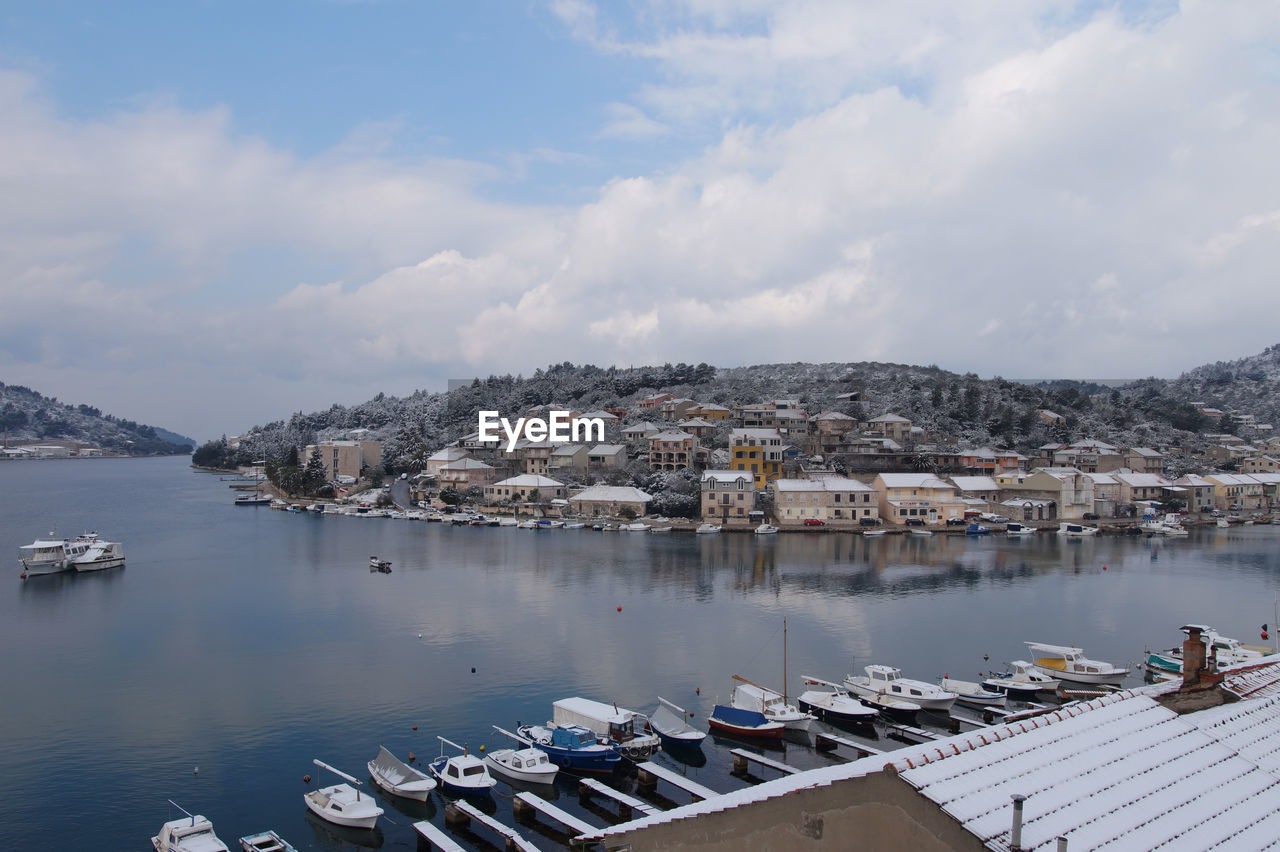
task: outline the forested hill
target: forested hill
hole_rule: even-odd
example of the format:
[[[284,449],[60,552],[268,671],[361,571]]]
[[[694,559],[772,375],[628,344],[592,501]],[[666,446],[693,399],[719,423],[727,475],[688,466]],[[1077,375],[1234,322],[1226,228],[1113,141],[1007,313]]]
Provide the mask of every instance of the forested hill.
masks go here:
[[[102,413],[98,408],[84,404],[76,405],[66,404],[21,385],[6,385],[0,382],[0,439],[10,442],[45,441],[67,441],[95,446],[130,455],[169,455],[190,453],[195,443],[192,439],[161,429]]]
[[[538,405],[555,404],[580,411],[631,404],[651,393],[661,392],[729,406],[778,398],[797,398],[811,415],[832,409],[867,419],[889,411],[908,418],[944,443],[964,448],[986,445],[1026,452],[1047,442],[1093,438],[1124,446],[1197,447],[1205,442],[1204,434],[1232,430],[1234,421],[1203,417],[1192,402],[1253,415],[1257,422],[1277,422],[1277,377],[1280,373],[1280,345],[1250,359],[1198,368],[1175,380],[1145,379],[1114,388],[1075,380],[1030,384],[950,372],[938,367],[882,363],[775,364],[728,368],[682,364],[632,368],[605,368],[565,363],[538,370],[531,376],[489,376],[447,393],[419,391],[402,399],[381,394],[362,404],[305,414],[251,429],[237,454],[211,446],[210,455],[226,461],[284,457],[289,449],[362,427],[384,442],[384,457],[392,468],[412,468],[416,459],[476,429],[476,411],[486,408],[514,416]],[[1036,412],[1048,409],[1064,419],[1049,424]],[[851,403],[837,397],[855,391],[862,399]],[[636,412],[628,420],[644,419]]]

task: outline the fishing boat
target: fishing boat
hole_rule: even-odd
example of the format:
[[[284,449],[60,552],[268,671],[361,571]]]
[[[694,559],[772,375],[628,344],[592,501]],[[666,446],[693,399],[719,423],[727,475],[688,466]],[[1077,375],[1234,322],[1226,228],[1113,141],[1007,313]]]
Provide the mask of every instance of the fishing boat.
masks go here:
[[[631,532],[645,532],[651,530],[651,525],[643,522],[635,522],[623,526],[623,530]]]
[[[908,725],[916,725],[917,716],[921,709],[921,705],[912,701],[901,699],[885,694],[858,696],[859,700],[875,710],[886,719]]]
[[[826,690],[808,690],[800,694],[797,699],[799,707],[829,723],[867,727],[872,727],[879,712],[849,694],[848,690],[841,685],[807,675],[801,675],[805,685],[824,686]]]
[[[165,822],[157,835],[151,838],[154,852],[229,852],[227,845],[217,837],[210,820],[201,815],[194,815],[170,800],[169,804],[186,814],[184,818]]]
[[[735,674],[734,679],[741,681],[734,689],[731,699],[732,706],[739,709],[756,711],[764,715],[766,719],[783,723],[786,729],[791,730],[807,731],[815,719],[813,715],[801,710],[794,705],[786,703],[784,696],[780,693],[751,682]]]
[[[382,560],[375,556],[370,556],[369,565],[371,571],[383,573],[391,573],[391,568],[392,562],[388,560]]]
[[[1008,536],[1015,537],[1035,535],[1038,531],[1037,528],[1028,526],[1019,522],[1010,522],[1006,524],[1005,533]]]
[[[239,838],[239,843],[243,852],[297,852],[296,848],[283,839],[279,834],[271,830]]]
[[[312,759],[315,765],[339,776],[347,782],[304,793],[304,802],[311,811],[322,820],[345,827],[363,829],[374,829],[378,817],[384,813],[372,797],[362,795],[357,788],[363,784],[359,780],[317,759]]]
[[[519,725],[515,731],[525,740],[534,743],[536,747],[546,752],[550,760],[559,767],[577,772],[611,773],[622,758],[607,740],[601,741],[593,731],[580,725],[557,725],[549,722],[547,725]]]
[[[408,799],[425,802],[437,785],[435,780],[425,773],[399,760],[385,747],[381,746],[378,755],[367,764],[370,774],[376,785],[388,793]]]
[[[78,572],[83,573],[125,566],[125,555],[122,543],[100,541],[95,534],[91,534],[88,548],[81,554],[71,559],[71,566]]]
[[[1194,630],[1198,630],[1206,647],[1206,659],[1210,654],[1215,658],[1218,667],[1255,661],[1265,655],[1265,651],[1245,646],[1238,640],[1223,636],[1207,625],[1185,625],[1180,629],[1189,635]],[[1148,651],[1145,667],[1148,672],[1154,674],[1182,674],[1183,650],[1179,647],[1162,651]]]
[[[990,534],[990,529],[983,525],[974,522],[967,525],[965,531],[966,535],[971,536],[984,536]]]
[[[921,527],[910,527],[907,532],[911,535],[921,537],[929,537],[933,535],[932,531]]]
[[[1056,534],[1068,537],[1084,537],[1093,536],[1098,533],[1098,527],[1089,527],[1079,523],[1071,522],[1060,522],[1059,528]]]
[[[1037,670],[1032,663],[1021,660],[1015,660],[1008,664],[1010,671],[1002,673],[992,673],[992,676],[982,681],[982,685],[989,690],[1005,693],[1011,699],[1028,701],[1034,699],[1038,691],[1056,692],[1061,684],[1059,679],[1051,677]]]
[[[553,783],[559,769],[557,765],[551,762],[546,752],[536,747],[526,739],[497,726],[492,726],[495,731],[514,740],[524,746],[523,748],[505,748],[488,751],[484,757],[484,761],[489,770],[510,779],[527,783]]]
[[[564,524],[564,529],[569,530],[583,529],[586,526],[584,522],[573,522]]]
[[[728,705],[716,704],[708,719],[711,729],[738,736],[768,739],[780,739],[785,728],[784,722],[768,720],[761,712],[742,709]]]
[[[669,533],[673,530],[672,526],[654,526],[649,530],[651,534],[656,534]]]
[[[645,758],[660,750],[661,742],[657,734],[644,731],[643,723],[646,718],[640,713],[610,704],[579,697],[556,700],[553,704],[553,725],[579,725],[591,731],[598,737],[607,742],[622,755],[635,758]],[[642,723],[638,730],[636,724],[637,720]]]
[[[440,736],[436,736],[441,744],[441,754],[428,765],[429,770],[436,778],[442,787],[456,794],[465,795],[491,796],[493,787],[497,784],[496,779],[492,778],[484,761],[470,754],[467,748]],[[458,750],[461,754],[449,756],[445,754],[444,748],[446,744]]]
[[[956,694],[956,701],[962,704],[977,707],[1005,707],[1007,694],[987,689],[980,683],[966,681],[945,677],[940,680],[940,685],[943,689]]]
[[[1049,676],[1073,683],[1092,684],[1110,684],[1119,685],[1129,673],[1129,669],[1116,666],[1108,662],[1092,660],[1084,657],[1082,649],[1072,646],[1062,646],[1032,642],[1025,642],[1034,655],[1038,653],[1044,655],[1034,659],[1033,663],[1036,669]]]
[[[861,532],[862,535],[866,537],[878,537],[887,535],[887,530],[882,528],[874,528],[872,529],[866,529]]]
[[[957,698],[956,694],[934,684],[902,677],[900,669],[885,665],[869,665],[864,668],[865,676],[847,675],[843,683],[851,692],[862,698],[880,695],[913,703],[924,709],[942,712],[948,711]]]
[[[73,569],[74,560],[85,553],[96,538],[96,534],[86,534],[73,539],[56,540],[55,533],[51,531],[49,540],[36,539],[32,544],[19,547],[19,559],[23,577],[56,573]]]
[[[757,535],[761,535],[776,534],[779,530],[779,528],[773,525],[766,523],[761,523],[753,532]]]
[[[699,748],[708,734],[689,725],[686,720],[688,714],[684,709],[658,696],[658,708],[649,717],[650,727],[657,733],[665,748]]]
[[[707,534],[712,534],[719,533],[722,529],[721,525],[711,524],[713,523],[705,522],[698,525],[695,529],[695,533],[700,535]]]

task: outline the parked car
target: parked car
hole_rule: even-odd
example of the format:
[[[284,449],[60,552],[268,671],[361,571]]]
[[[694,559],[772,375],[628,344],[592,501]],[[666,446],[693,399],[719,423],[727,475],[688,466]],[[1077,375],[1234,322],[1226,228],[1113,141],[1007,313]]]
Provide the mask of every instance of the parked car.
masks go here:
[[[985,513],[980,516],[981,520],[990,523],[1009,523],[1009,517],[994,513]]]
[[[879,518],[873,517],[863,517],[859,519],[859,524],[863,526],[878,526],[881,522]]]
[[[905,526],[914,526],[919,527],[927,525],[924,519],[917,517],[908,517],[905,522]]]
[[[1085,512],[1082,516],[1083,521],[1084,520],[1096,521],[1100,518],[1099,514],[1092,512]]]
[[[1242,505],[1237,503],[1233,503],[1227,508],[1231,512],[1237,512],[1242,511]]]
[[[967,526],[968,521],[962,517],[952,517],[954,518],[949,518],[945,521],[946,526]]]
[[[823,520],[815,518],[807,518],[803,520],[803,526],[822,526],[826,523]]]

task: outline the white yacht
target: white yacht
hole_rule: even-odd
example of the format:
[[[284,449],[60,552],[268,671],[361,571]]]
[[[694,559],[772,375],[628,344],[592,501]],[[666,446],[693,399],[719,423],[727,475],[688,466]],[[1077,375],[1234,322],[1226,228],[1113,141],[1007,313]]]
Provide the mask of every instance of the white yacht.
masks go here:
[[[56,540],[52,531],[49,539],[43,540],[38,539],[31,544],[19,547],[20,561],[23,576],[39,575],[57,573],[73,569],[73,560],[85,553],[96,538],[96,534],[86,534],[73,539]]]
[[[97,540],[96,536],[86,551],[72,559],[72,567],[78,572],[90,572],[125,566],[125,559],[123,545],[118,542],[106,542]]]
[[[316,766],[330,771],[349,782],[318,789],[304,794],[305,805],[321,819],[337,825],[362,829],[374,829],[378,817],[384,813],[371,796],[361,794],[357,788],[362,783],[357,779],[318,760],[312,760]]]
[[[812,714],[798,709],[795,705],[787,703],[782,694],[749,682],[735,675],[735,679],[742,681],[735,686],[730,703],[734,708],[762,713],[770,722],[782,722],[787,730],[807,731],[816,717]]]
[[[1084,537],[1093,536],[1098,533],[1098,528],[1085,526],[1079,523],[1071,522],[1061,522],[1057,534],[1069,537]]]
[[[1119,685],[1129,673],[1129,669],[1116,666],[1108,662],[1092,660],[1084,657],[1082,649],[1072,646],[1061,646],[1032,642],[1025,642],[1031,651],[1042,655],[1034,659],[1035,668],[1052,678],[1075,683],[1092,684],[1110,684]]]
[[[157,835],[150,839],[155,852],[229,852],[227,845],[217,837],[210,820],[201,815],[193,815],[171,801],[169,802],[187,815],[183,818],[165,822]]]
[[[776,534],[779,530],[779,528],[773,525],[766,523],[762,523],[754,531],[756,535]]]
[[[843,683],[852,692],[860,696],[877,696],[881,695],[914,703],[927,710],[948,712],[958,696],[933,683],[903,678],[900,669],[884,665],[869,665],[865,667],[866,676],[847,675]]]
[[[711,534],[720,533],[722,526],[707,522],[703,522],[695,530],[696,534]]]

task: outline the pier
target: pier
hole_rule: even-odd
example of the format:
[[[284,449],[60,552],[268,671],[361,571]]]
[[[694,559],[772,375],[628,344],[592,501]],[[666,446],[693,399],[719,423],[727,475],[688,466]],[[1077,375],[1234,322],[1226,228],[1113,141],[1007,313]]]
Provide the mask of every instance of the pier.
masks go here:
[[[858,759],[876,755],[882,755],[886,751],[866,745],[829,733],[815,733],[815,750],[821,753],[833,752],[838,747],[844,747],[854,751]]]
[[[509,852],[538,852],[537,848],[516,831],[481,811],[469,802],[461,799],[446,804],[445,813],[446,824],[452,826],[459,825],[468,826],[473,818],[505,839],[504,847]]]
[[[730,751],[734,758],[734,774],[747,774],[750,763],[755,763],[778,771],[788,775],[800,773],[800,769],[745,749],[737,748]]]
[[[513,812],[517,820],[533,822],[537,813],[541,813],[556,823],[570,830],[571,834],[579,836],[596,832],[598,828],[570,814],[553,804],[530,792],[519,792],[513,800]]]
[[[651,761],[647,761],[637,766],[639,786],[642,790],[655,788],[658,780],[662,780],[691,794],[693,801],[701,801],[713,798],[721,794]]]
[[[413,823],[413,827],[423,840],[428,844],[429,848],[440,850],[440,852],[465,852],[464,848],[433,824],[428,821],[424,820]]]
[[[645,816],[651,816],[661,813],[661,809],[619,791],[595,779],[589,778],[582,778],[579,783],[578,791],[580,799],[589,800],[592,794],[598,794],[610,799],[618,804],[619,816],[624,820],[631,820],[634,810]]]

